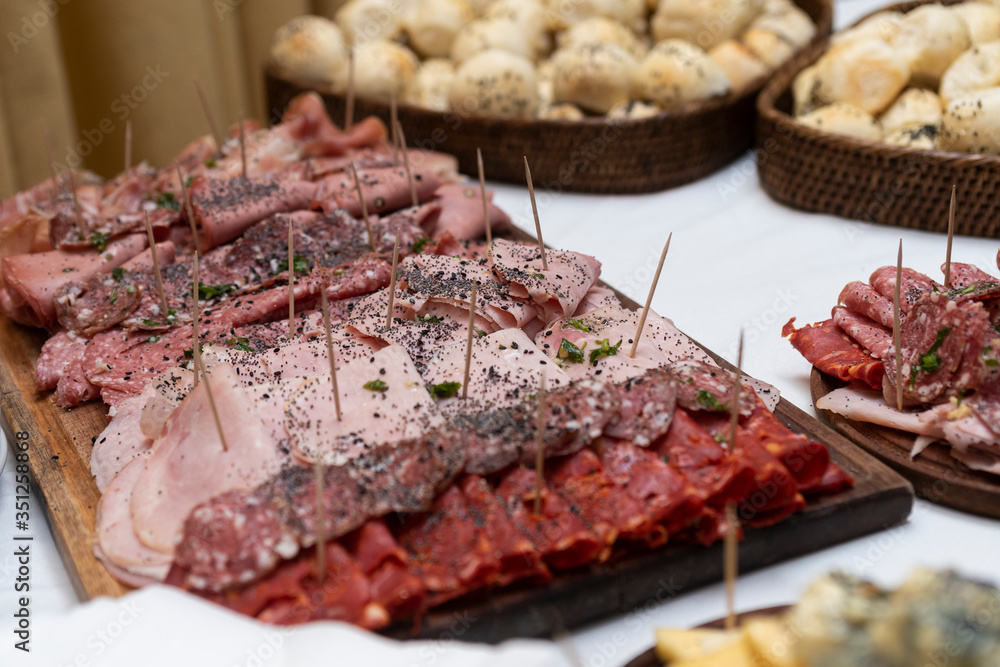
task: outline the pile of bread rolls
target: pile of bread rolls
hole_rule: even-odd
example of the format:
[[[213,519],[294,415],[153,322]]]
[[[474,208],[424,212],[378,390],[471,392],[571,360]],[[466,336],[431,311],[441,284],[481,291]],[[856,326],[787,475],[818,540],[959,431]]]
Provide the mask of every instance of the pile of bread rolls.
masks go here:
[[[926,4],[904,14],[893,11],[883,11],[832,37],[830,47],[815,64],[800,72],[793,83],[794,112],[799,122],[824,131],[905,147],[972,153],[1000,154],[1000,3],[979,0],[952,5]]]
[[[353,50],[355,62],[354,84],[357,97],[385,101],[395,96],[400,102],[438,111],[568,120],[604,115],[614,118],[641,118],[741,89],[785,61],[817,31],[809,16],[789,0],[350,0],[338,10],[333,20],[311,15],[296,18],[276,31],[271,49],[272,62],[287,76],[342,92],[347,88],[349,50]]]

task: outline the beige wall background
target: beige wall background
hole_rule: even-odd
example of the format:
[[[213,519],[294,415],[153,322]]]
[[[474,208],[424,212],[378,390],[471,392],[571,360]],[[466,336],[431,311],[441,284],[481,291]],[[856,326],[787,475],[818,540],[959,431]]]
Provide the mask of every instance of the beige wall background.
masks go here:
[[[57,164],[90,169],[107,178],[123,168],[125,125],[129,119],[133,127],[133,161],[146,160],[162,166],[192,139],[209,131],[194,86],[195,77],[203,83],[220,125],[235,123],[240,114],[267,122],[262,71],[273,31],[292,17],[309,13],[330,16],[345,0],[3,0],[0,4],[0,170],[0,198],[48,178],[49,170],[44,141],[44,126],[48,125]]]

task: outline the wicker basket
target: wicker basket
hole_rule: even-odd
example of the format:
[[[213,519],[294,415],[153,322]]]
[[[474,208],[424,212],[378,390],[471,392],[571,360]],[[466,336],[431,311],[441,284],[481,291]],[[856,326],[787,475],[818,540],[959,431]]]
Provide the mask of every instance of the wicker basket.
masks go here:
[[[767,78],[763,77],[728,95],[663,113],[648,119],[611,122],[603,118],[590,118],[580,121],[564,121],[472,116],[436,112],[400,104],[398,115],[410,146],[449,152],[458,158],[461,171],[472,175],[477,172],[476,149],[482,147],[485,171],[490,180],[524,183],[523,156],[528,155],[535,185],[550,191],[574,191],[598,193],[640,193],[657,191],[695,181],[734,161],[752,147],[755,118],[754,100]],[[322,94],[333,121],[343,123],[345,107],[344,96],[283,77],[273,67],[265,69],[268,102],[272,118],[278,116],[292,97],[305,90],[315,89]],[[817,24],[817,35],[808,47],[825,41],[832,27],[832,0],[795,0]],[[389,122],[388,104],[358,99],[354,118],[376,115]]]
[[[952,185],[957,185],[956,234],[995,237],[1000,229],[1000,199],[996,194],[1000,181],[1000,157],[898,147],[822,132],[795,122],[790,115],[792,105],[791,84],[798,72],[815,62],[824,51],[824,45],[814,45],[800,53],[766,85],[757,102],[758,114],[757,142],[759,174],[763,189],[777,201],[803,210],[833,214],[866,222],[946,233]],[[889,6],[885,9],[907,12],[927,2],[911,2]],[[955,4],[956,0],[946,1],[942,4]]]

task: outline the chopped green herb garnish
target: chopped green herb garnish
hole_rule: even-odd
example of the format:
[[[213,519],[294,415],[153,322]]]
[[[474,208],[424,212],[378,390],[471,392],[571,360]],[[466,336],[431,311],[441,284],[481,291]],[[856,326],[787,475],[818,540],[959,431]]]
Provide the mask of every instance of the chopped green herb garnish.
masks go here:
[[[441,319],[433,315],[428,314],[417,318],[419,322],[420,321],[426,323],[440,323]]]
[[[147,318],[143,318],[141,321],[144,326],[149,327],[157,327],[161,324],[158,321]]]
[[[225,284],[214,286],[204,284],[199,281],[198,290],[199,298],[205,300],[211,300],[227,293],[235,289],[235,285],[229,284]]]
[[[155,335],[153,336],[148,337],[147,342],[150,343],[156,343],[161,341],[162,337]]]
[[[116,304],[118,297],[118,288],[116,285],[113,289],[109,299],[112,304]]]
[[[376,379],[377,380],[370,381],[364,384],[362,388],[375,392],[384,392],[388,390],[388,385],[384,381]]]
[[[213,158],[209,158],[204,161],[204,166],[208,168],[214,168],[218,165],[217,164],[216,160]]]
[[[598,348],[591,351],[589,357],[591,365],[596,366],[598,360],[603,357],[608,356],[613,356],[617,354],[623,341],[619,339],[618,343],[613,346],[609,344],[609,339],[604,339],[596,341]]]
[[[99,250],[99,252],[103,252],[106,248],[109,240],[109,235],[98,231],[93,231],[90,237],[90,244]]]
[[[126,271],[123,267],[117,267],[112,270],[111,274],[113,278],[116,282],[120,282],[123,278]]]
[[[585,360],[583,352],[579,347],[567,339],[563,338],[558,352],[558,357],[572,363],[584,363]]]
[[[428,388],[431,395],[436,399],[443,399],[455,396],[461,387],[461,382],[444,382],[446,383],[435,384],[431,384]]]
[[[126,288],[126,292],[129,294],[133,294],[136,292],[136,288],[134,284],[129,284]]]
[[[544,274],[535,272],[531,274],[533,278],[540,279],[545,279],[545,278]]]
[[[177,317],[177,313],[176,309],[172,308],[168,308],[168,311],[166,319],[167,323],[171,324],[175,321]]]
[[[309,263],[308,259],[297,254],[293,255],[293,262],[294,272],[297,274],[309,273]],[[288,263],[287,258],[280,261],[278,265],[278,273],[288,271]]]
[[[706,390],[700,390],[697,392],[696,399],[697,403],[709,411],[716,411],[723,412],[727,410],[727,406],[721,403],[714,394]]]
[[[565,329],[568,327],[573,327],[581,331],[585,332],[589,332],[591,331],[590,327],[584,324],[581,320],[577,319],[567,319],[563,325],[561,329]]]
[[[426,237],[420,237],[413,243],[412,248],[412,253],[420,253],[425,247],[433,239]]]
[[[718,444],[723,444],[728,442],[728,438],[725,434],[720,432],[714,435],[713,438]]]
[[[918,363],[911,367],[909,382],[911,388],[915,386],[917,374],[921,371],[925,373],[932,373],[940,369],[941,365],[941,358],[935,353],[940,348],[950,332],[950,327],[945,327],[938,330],[935,341],[926,353],[920,355]]]
[[[184,358],[189,359],[193,359],[193,347],[184,350],[183,353]],[[203,352],[204,344],[199,344],[199,352]]]
[[[475,333],[477,337],[481,338],[486,336],[488,335],[486,331],[478,328],[477,327],[473,327]]]
[[[158,207],[169,208],[176,211],[180,210],[180,203],[175,197],[173,192],[161,192],[154,200]]]
[[[233,346],[235,349],[246,352],[254,352],[253,348],[250,346],[249,339],[245,337],[236,337],[225,341],[227,345]]]

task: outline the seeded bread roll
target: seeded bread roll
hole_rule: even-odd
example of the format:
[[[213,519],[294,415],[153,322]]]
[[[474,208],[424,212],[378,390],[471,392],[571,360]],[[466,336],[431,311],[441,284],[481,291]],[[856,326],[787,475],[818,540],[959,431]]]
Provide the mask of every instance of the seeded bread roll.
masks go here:
[[[970,1],[951,6],[952,11],[962,18],[968,28],[972,45],[985,43],[1000,39],[1000,8],[983,2],[976,2]]]
[[[605,43],[584,43],[561,49],[552,56],[553,65],[554,101],[574,103],[586,110],[604,114],[616,104],[629,99],[637,68],[637,62],[628,52],[615,44]]]
[[[892,131],[885,130],[884,142],[891,145],[924,150],[933,150],[937,148],[940,131],[940,124],[912,124],[903,126]]]
[[[884,133],[888,134],[906,126],[916,125],[923,126],[931,125],[940,126],[943,109],[941,100],[937,94],[930,90],[913,88],[906,91],[879,117]]]
[[[484,17],[488,19],[500,19],[510,21],[519,26],[527,32],[535,52],[536,57],[547,54],[552,50],[552,39],[547,26],[547,21],[544,8],[540,0],[494,0],[485,11]]]
[[[276,31],[272,41],[270,53],[272,61],[289,75],[309,81],[328,84],[338,91],[346,86],[347,72],[347,53],[341,29],[330,20],[317,16],[306,15],[294,18]]]
[[[506,51],[532,61],[536,60],[536,51],[530,35],[518,24],[507,19],[478,19],[466,25],[457,33],[450,52],[452,59],[457,65],[482,52],[496,49]]]
[[[634,88],[636,97],[655,103],[665,109],[675,108],[690,102],[723,95],[731,90],[731,83],[724,70],[699,48],[683,40],[672,39],[660,42],[649,53],[639,66]]]
[[[943,150],[972,153],[1000,154],[1000,86],[976,92],[967,96],[958,98],[949,103],[943,117],[939,147]]]
[[[639,100],[628,100],[617,104],[608,111],[607,116],[609,119],[630,120],[648,118],[659,114],[662,110],[655,104]]]
[[[943,73],[954,60],[971,46],[969,31],[963,19],[951,9],[936,4],[920,6],[904,16],[899,31],[891,41],[891,45],[909,63],[912,84],[937,89]]]
[[[872,114],[880,113],[892,103],[910,79],[908,62],[889,45],[879,39],[867,38],[837,44],[831,47],[816,63],[816,81],[814,85],[814,101],[822,103],[844,102]]]
[[[749,27],[770,30],[797,49],[808,43],[814,36],[816,32],[816,27],[809,15],[789,0],[766,0],[762,11],[751,23]]]
[[[835,103],[815,110],[797,119],[801,123],[818,130],[857,138],[872,141],[879,141],[884,136],[881,127],[876,119],[863,110],[844,103]]]
[[[539,100],[539,109],[547,108],[553,105],[554,91],[554,74],[555,68],[551,59],[546,59],[536,64],[536,76]]]
[[[564,30],[579,22],[589,18],[602,16],[617,20],[640,34],[647,31],[647,17],[646,0],[547,0],[548,27],[553,30]]]
[[[451,109],[466,113],[479,112],[507,116],[534,116],[538,108],[538,94],[535,68],[530,61],[520,56],[498,49],[492,49],[472,56],[458,67],[449,95]]]
[[[461,28],[474,19],[473,11],[466,0],[416,0],[407,14],[405,28],[411,46],[421,57],[443,57],[448,55],[456,35]]]
[[[788,41],[781,35],[769,29],[753,26],[745,31],[739,40],[760,60],[769,68],[775,68],[790,59],[794,54],[796,49],[794,45]]]
[[[355,49],[355,90],[358,97],[387,101],[394,95],[401,99],[406,88],[410,86],[418,68],[419,61],[413,52],[401,44],[384,40],[375,40],[361,45]]]
[[[940,95],[945,105],[956,99],[984,89],[1000,86],[1000,40],[978,45],[971,48],[956,59],[943,74],[940,87]]]
[[[335,20],[342,30],[347,45],[360,44],[374,40],[393,40],[403,33],[403,6],[396,0],[349,0],[335,13]]]
[[[445,111],[449,109],[449,98],[451,86],[455,77],[455,68],[450,60],[442,58],[434,58],[424,61],[420,66],[412,82],[405,92],[403,98],[406,103],[437,111]]]
[[[541,109],[538,114],[538,118],[549,120],[561,120],[576,121],[581,120],[586,117],[582,110],[578,107],[569,103],[559,103]]]
[[[706,50],[725,40],[735,38],[745,30],[762,9],[763,0],[661,0],[652,19],[651,30],[653,37],[658,41],[669,39],[683,39]]]
[[[860,22],[854,27],[838,32],[831,37],[831,44],[836,44],[863,39],[876,38],[889,44],[898,33],[904,15],[897,11],[884,11],[873,15]]]
[[[802,70],[794,79],[792,85],[794,116],[801,116],[823,105],[823,102],[818,99],[819,82],[818,77],[818,70],[815,64]]]
[[[604,17],[593,17],[582,21],[573,25],[558,35],[557,40],[560,48],[565,48],[579,44],[588,43],[610,43],[618,45],[640,61],[648,51],[648,47],[640,40],[632,30],[616,20]]]
[[[739,89],[763,75],[768,71],[767,66],[745,45],[735,40],[726,40],[712,48],[708,53],[709,57],[721,67],[729,79],[734,89]]]

